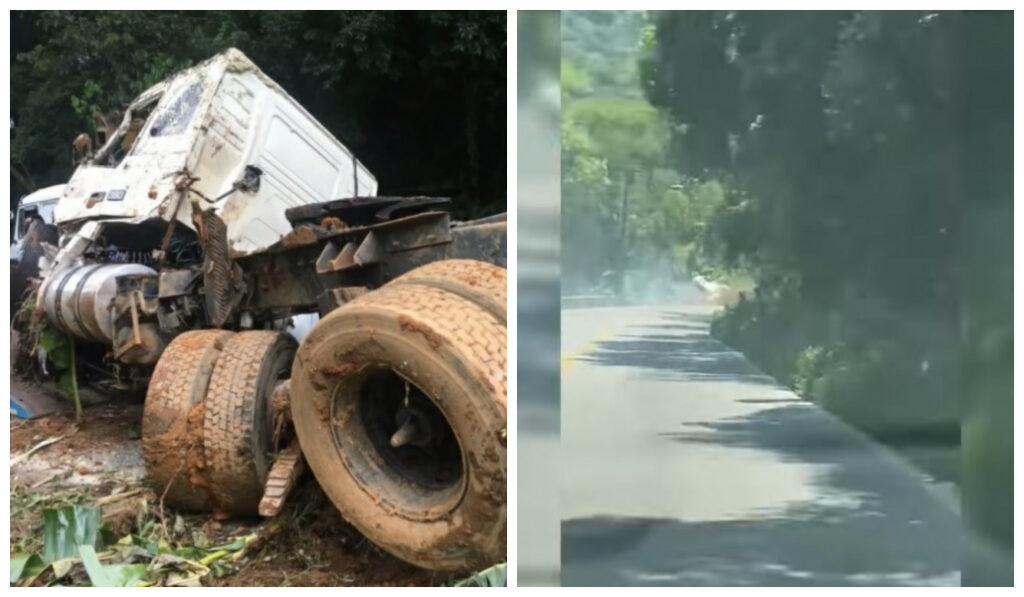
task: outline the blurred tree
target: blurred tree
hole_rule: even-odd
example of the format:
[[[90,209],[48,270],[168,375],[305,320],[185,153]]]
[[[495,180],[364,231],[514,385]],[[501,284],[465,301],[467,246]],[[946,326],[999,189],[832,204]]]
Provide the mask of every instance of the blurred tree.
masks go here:
[[[967,519],[996,543],[1012,550],[1012,455],[1007,428],[996,424],[1012,411],[1012,251],[1012,15],[1008,13],[918,12],[733,12],[659,12],[652,41],[647,38],[639,63],[647,98],[670,113],[676,134],[671,145],[679,170],[700,178],[730,176],[746,193],[731,217],[712,217],[707,223],[730,256],[743,256],[756,268],[763,293],[762,307],[733,313],[724,325],[757,352],[778,365],[776,374],[793,372],[797,354],[841,356],[799,360],[807,367],[816,362],[820,383],[806,383],[812,394],[868,428],[903,433],[965,424],[964,510]],[[769,333],[769,315],[781,322],[782,337]],[[985,583],[996,577],[966,573],[967,583]],[[828,345],[829,350],[802,352],[816,344]]]

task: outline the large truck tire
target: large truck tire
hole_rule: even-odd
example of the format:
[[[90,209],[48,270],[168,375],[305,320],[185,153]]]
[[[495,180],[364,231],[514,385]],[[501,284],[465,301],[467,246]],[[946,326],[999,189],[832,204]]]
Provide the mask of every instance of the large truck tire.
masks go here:
[[[388,285],[417,284],[438,288],[458,295],[478,305],[499,319],[505,325],[507,321],[507,269],[490,263],[468,259],[451,259],[433,262],[415,269],[391,281]]]
[[[181,333],[166,348],[156,365],[147,391],[142,426],[143,454],[149,482],[158,496],[162,496],[166,504],[176,508],[193,511],[208,511],[210,500],[209,485],[206,479],[203,435],[204,401],[214,367],[225,345],[235,333],[221,330],[201,330]]]
[[[299,349],[292,368],[291,411],[302,452],[322,488],[344,517],[373,542],[401,559],[428,569],[462,571],[484,567],[506,558],[506,326],[491,313],[462,295],[428,285],[393,283],[365,295],[329,313],[309,332]]]
[[[206,464],[206,475],[214,502],[215,515],[256,516],[271,462],[269,456],[273,451],[273,417],[271,398],[277,382],[288,377],[297,346],[296,341],[289,334],[273,331],[244,331],[236,334],[227,341],[215,365],[206,397],[203,441]]]

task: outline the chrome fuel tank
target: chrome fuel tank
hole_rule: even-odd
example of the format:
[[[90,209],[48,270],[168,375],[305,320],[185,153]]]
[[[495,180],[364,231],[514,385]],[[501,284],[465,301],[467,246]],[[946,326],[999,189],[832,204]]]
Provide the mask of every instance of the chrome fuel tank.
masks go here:
[[[116,279],[120,276],[157,273],[152,268],[138,264],[90,264],[67,269],[46,279],[41,290],[43,308],[49,319],[61,329],[78,337],[99,342],[113,343],[115,336],[111,306],[117,291]]]

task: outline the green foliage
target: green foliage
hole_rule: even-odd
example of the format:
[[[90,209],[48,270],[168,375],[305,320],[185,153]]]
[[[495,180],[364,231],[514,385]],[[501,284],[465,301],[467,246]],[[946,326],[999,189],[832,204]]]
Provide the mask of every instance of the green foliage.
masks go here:
[[[823,406],[847,421],[881,438],[898,442],[899,436],[916,436],[922,434],[955,438],[959,409],[955,385],[955,360],[949,340],[927,332],[909,323],[896,327],[881,313],[869,313],[866,306],[857,315],[858,322],[845,321],[838,312],[820,309],[800,298],[797,290],[792,288],[770,297],[760,286],[756,298],[744,301],[716,316],[712,326],[712,334],[741,351],[773,377],[789,384],[798,394]],[[917,322],[921,327],[932,327],[926,322]]]
[[[93,547],[89,545],[80,545],[79,550],[79,555],[93,587],[125,587],[138,585],[146,575],[147,569],[146,564],[117,564],[105,565],[101,564]]]
[[[563,59],[577,66],[587,74],[593,94],[641,99],[637,66],[637,54],[644,24],[644,14],[634,11],[574,11],[562,11],[562,42],[561,51]]]
[[[616,97],[593,96],[580,99],[563,107],[563,120],[581,129],[587,137],[589,149],[606,157],[615,169],[633,169],[660,164],[667,139],[667,128],[659,113],[644,100]]]
[[[60,371],[67,370],[71,365],[71,353],[73,344],[68,335],[44,320],[40,322],[39,337],[39,346],[46,352],[47,356],[54,366]]]
[[[746,267],[745,259],[731,244],[722,242],[720,232],[732,228],[738,236],[749,230],[751,218],[740,189],[726,177],[696,177],[681,173],[672,150],[673,124],[669,115],[655,107],[643,95],[655,62],[656,28],[646,14],[633,11],[563,11],[562,112],[562,252],[563,288],[570,293],[617,285],[617,292],[640,296],[650,290],[653,296],[662,295],[675,278],[685,278],[698,269],[733,275]]]
[[[175,546],[166,542],[160,521],[140,518],[138,533],[117,538],[106,525],[101,524],[101,513],[98,507],[79,505],[65,505],[43,510],[43,546],[41,554],[14,554],[11,558],[11,583],[29,587],[41,579],[47,583],[80,584],[87,578],[91,585],[99,587],[142,586],[198,586],[201,578],[207,575],[219,576],[236,572],[235,563],[244,555],[257,536],[252,533],[223,545],[210,546],[204,542]]]
[[[37,576],[46,568],[46,564],[38,554],[18,554],[11,556],[10,565],[10,580],[11,584],[17,583],[24,578],[33,578]]]
[[[81,419],[81,404],[77,386],[77,367],[75,361],[75,345],[74,338],[54,326],[44,317],[34,324],[34,332],[37,336],[39,349],[44,353],[52,368],[51,372],[56,381],[56,385],[61,394],[74,401],[77,419]],[[26,306],[32,301],[25,301]],[[26,314],[31,312],[28,308]]]
[[[590,74],[570,61],[563,60],[561,64],[560,81],[561,91],[564,97],[569,98],[573,98],[587,95],[592,92],[592,78]]]
[[[829,353],[821,346],[808,346],[798,353],[794,365],[792,386],[797,393],[805,397],[813,396],[814,383],[822,377],[823,371],[828,361]]]
[[[44,562],[51,562],[77,555],[79,546],[86,545],[93,547],[100,539],[100,509],[81,506],[68,506],[63,508],[43,510],[44,528],[44,547],[42,555]]]
[[[379,179],[381,194],[453,196],[457,216],[505,210],[506,18],[505,12],[389,11],[16,11],[12,15],[11,94],[13,127],[11,164],[23,164],[38,185],[61,183],[70,176],[70,141],[82,131],[93,131],[93,113],[122,109],[135,95],[179,70],[206,59],[228,47],[240,48],[364,161]],[[12,205],[26,190],[12,181]]]
[[[642,271],[637,265],[658,262],[672,263],[675,247],[693,242],[693,232],[683,228],[689,221],[684,212],[693,208],[689,193],[678,190],[682,178],[668,163],[669,125],[664,115],[642,98],[636,62],[645,33],[643,15],[627,11],[563,11],[562,113],[561,128],[562,152],[562,250],[563,286],[567,292],[585,292],[597,287],[621,286],[613,290],[624,291],[624,272],[653,281],[664,276]]]
[[[75,505],[43,510],[43,549],[41,554],[12,554],[10,575],[12,584],[24,581],[28,584],[48,569],[52,569],[56,578],[61,578],[69,572],[73,560],[80,558],[83,550],[92,553],[95,558],[94,546],[105,546],[108,541],[115,540],[107,527],[101,525],[100,508]],[[94,585],[98,586],[115,586],[113,585]]]
[[[661,12],[653,17],[654,37],[644,37],[639,65],[645,96],[673,122],[672,154],[686,176],[728,181],[726,198],[714,211],[688,214],[703,228],[700,242],[675,250],[678,255],[707,255],[755,274],[758,293],[715,320],[714,333],[744,351],[762,368],[857,425],[876,432],[941,433],[955,441],[961,412],[1005,412],[1011,399],[1012,303],[1012,22],[1009,13],[951,12],[685,12]],[[976,468],[1009,471],[1010,459],[995,456],[1003,431],[990,424],[991,434],[972,434],[973,441],[989,442]],[[969,474],[976,489],[965,488],[965,504],[998,509],[1008,517],[1008,500],[986,502],[981,489],[997,490],[979,475]],[[993,529],[996,516],[976,515]]]

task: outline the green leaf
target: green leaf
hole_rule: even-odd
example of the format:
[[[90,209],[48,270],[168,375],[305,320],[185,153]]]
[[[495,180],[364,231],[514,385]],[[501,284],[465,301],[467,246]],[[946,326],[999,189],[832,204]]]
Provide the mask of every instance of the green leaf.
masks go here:
[[[193,546],[183,546],[173,551],[172,553],[177,556],[191,560],[197,560],[201,558],[199,550]]]
[[[47,509],[43,510],[44,528],[44,538],[43,561],[49,563],[66,558],[78,556],[78,545],[85,545],[95,546],[100,528],[101,514],[99,508],[79,506],[69,506],[57,509]]]
[[[232,542],[224,545],[213,547],[208,548],[207,551],[211,552],[220,551],[237,551],[246,545],[246,541],[242,538],[239,538]]]
[[[87,545],[80,545],[79,551],[84,566],[93,586],[98,587],[106,587],[113,586],[111,577],[108,577],[107,572],[99,561],[93,548]]]
[[[36,554],[19,554],[11,557],[10,570],[10,582],[13,584],[24,578],[30,578],[39,574],[45,569],[47,564]]]
[[[92,545],[79,545],[78,549],[84,566],[91,582],[94,587],[123,587],[136,585],[144,578],[147,568],[146,564],[121,564],[104,566],[100,562]]]
[[[120,540],[108,524],[103,524],[99,530],[99,534],[101,543],[106,546],[113,545],[121,542]],[[130,537],[127,542],[130,543]]]

